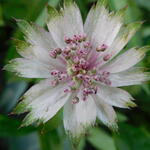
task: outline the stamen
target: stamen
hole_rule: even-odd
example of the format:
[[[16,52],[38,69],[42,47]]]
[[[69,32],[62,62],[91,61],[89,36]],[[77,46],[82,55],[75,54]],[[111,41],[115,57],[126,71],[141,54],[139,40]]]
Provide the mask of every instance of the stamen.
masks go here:
[[[104,83],[105,83],[105,84],[110,86],[111,85],[111,81],[108,79],[106,79]]]
[[[111,72],[104,71],[102,74],[103,76],[108,77],[109,77],[110,73]]]
[[[76,44],[73,44],[70,46],[72,50],[76,50],[77,48]]]
[[[73,59],[74,63],[77,63],[75,64],[79,63],[79,59],[78,56],[74,56]]]
[[[53,50],[49,53],[52,58],[57,58],[58,54],[66,60],[67,66],[65,67],[67,67],[65,71],[53,70],[51,71],[51,75],[56,79],[54,80],[50,83],[54,86],[55,86],[61,82],[63,82],[69,80],[68,88],[64,89],[64,93],[73,92],[78,91],[82,84],[83,89],[82,90],[82,101],[86,101],[88,96],[91,94],[96,94],[98,89],[96,86],[94,81],[102,82],[102,83],[107,85],[111,85],[111,81],[108,78],[110,73],[106,71],[100,72],[102,73],[96,73],[98,72],[96,68],[89,69],[89,63],[87,60],[87,55],[89,51],[92,47],[92,45],[87,39],[86,35],[82,34],[80,35],[75,35],[72,37],[65,37],[64,40],[67,45],[67,46],[62,49],[61,48],[57,48]],[[103,44],[96,49],[96,50],[101,52],[105,51],[108,47],[107,45]],[[108,54],[103,57],[104,62],[110,59],[112,54]],[[75,104],[79,102],[79,98],[77,97],[72,98],[72,103]]]
[[[49,53],[52,58],[56,58],[57,57],[57,53],[53,50],[51,51],[49,52],[51,53]]]
[[[60,55],[62,51],[60,48],[56,48],[55,50],[58,55]]]
[[[58,80],[54,79],[56,80],[51,81],[51,85],[54,86],[58,85]]]
[[[82,74],[78,74],[77,77],[77,78],[82,79],[83,79],[84,76]]]
[[[93,75],[93,79],[96,81],[100,81],[100,76],[99,75],[95,75],[94,77]]]
[[[96,49],[97,52],[103,52],[109,47],[105,44],[101,44],[103,45],[98,46]]]
[[[70,47],[66,47],[63,51],[64,54],[68,55],[71,51]]]
[[[77,104],[79,102],[79,98],[77,96],[72,99],[72,104]]]
[[[63,73],[59,75],[58,79],[61,81],[67,79],[67,77],[68,77],[66,73]]]
[[[84,48],[91,48],[91,43],[89,42],[85,42],[84,44]]]
[[[64,40],[66,43],[66,44],[70,44],[72,41],[72,39],[71,38],[65,37]]]
[[[68,89],[64,89],[64,93],[72,92],[71,91],[71,90],[67,88]]]
[[[108,61],[111,57],[111,56],[112,55],[108,54],[104,56],[103,59],[104,61]]]
[[[51,72],[52,77],[53,76],[57,76],[60,72],[58,70],[54,70],[52,71]]]
[[[80,70],[80,67],[79,66],[75,64],[75,65],[72,66],[73,73],[74,72],[76,72]]]

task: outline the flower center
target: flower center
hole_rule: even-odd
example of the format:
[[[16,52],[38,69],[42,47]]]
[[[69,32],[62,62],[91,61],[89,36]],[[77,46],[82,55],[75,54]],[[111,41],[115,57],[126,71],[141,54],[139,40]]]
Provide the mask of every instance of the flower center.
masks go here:
[[[61,48],[57,48],[53,50],[52,51],[51,49],[50,56],[55,59],[60,58],[65,60],[66,62],[66,70],[64,71],[55,70],[51,71],[51,75],[55,78],[54,79],[51,84],[54,86],[60,83],[61,82],[68,82],[68,88],[64,89],[65,94],[66,93],[71,92],[78,92],[80,89],[82,92],[82,100],[84,101],[86,100],[88,95],[97,93],[98,88],[96,85],[96,81],[97,81],[101,82],[110,86],[111,82],[108,78],[109,76],[109,72],[103,71],[105,72],[99,73],[97,72],[96,68],[94,68],[90,69],[89,64],[87,57],[88,53],[92,50],[92,45],[90,41],[88,41],[86,35],[74,35],[72,38],[68,37],[63,38],[65,43],[66,43],[66,47],[62,49]],[[103,52],[107,49],[107,45],[103,44],[96,49],[97,52]],[[73,104],[80,102],[78,97],[74,97],[72,101]],[[103,58],[105,62],[109,59],[107,55]]]

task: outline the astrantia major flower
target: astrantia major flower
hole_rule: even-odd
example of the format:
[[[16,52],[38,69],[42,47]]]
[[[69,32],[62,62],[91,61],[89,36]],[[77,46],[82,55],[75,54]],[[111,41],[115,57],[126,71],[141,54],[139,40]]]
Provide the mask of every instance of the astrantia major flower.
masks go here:
[[[144,56],[149,47],[136,48],[136,47],[130,49],[124,53],[118,56],[118,53],[123,49],[130,39],[139,28],[142,23],[138,22],[124,25],[122,19],[126,9],[124,8],[115,13],[109,13],[106,8],[106,2],[103,0],[98,1],[97,5],[91,9],[83,26],[83,23],[79,9],[76,4],[70,0],[66,0],[63,9],[59,12],[50,6],[47,7],[48,15],[48,20],[47,24],[49,32],[34,24],[30,24],[22,20],[18,20],[18,24],[25,35],[25,41],[16,40],[18,53],[24,58],[17,58],[13,60],[9,64],[5,66],[5,69],[14,72],[19,76],[29,78],[42,78],[43,80],[29,89],[24,95],[21,101],[15,109],[15,113],[21,114],[19,113],[29,112],[24,120],[23,125],[28,125],[35,122],[40,123],[44,123],[51,119],[63,106],[63,119],[65,130],[70,133],[73,137],[77,137],[84,132],[86,128],[94,124],[97,116],[105,125],[111,128],[117,128],[116,115],[113,106],[122,108],[126,108],[135,106],[132,96],[127,92],[117,87],[139,84],[149,79],[149,73],[145,72],[140,68],[134,67]]]

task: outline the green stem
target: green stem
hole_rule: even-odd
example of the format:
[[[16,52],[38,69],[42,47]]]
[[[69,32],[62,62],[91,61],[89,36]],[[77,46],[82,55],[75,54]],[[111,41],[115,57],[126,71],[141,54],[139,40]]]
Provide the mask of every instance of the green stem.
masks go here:
[[[46,134],[41,132],[43,131],[41,129],[39,132],[39,137],[41,148],[41,150],[51,150],[51,146],[50,139],[51,139],[49,134],[51,133],[46,133]]]

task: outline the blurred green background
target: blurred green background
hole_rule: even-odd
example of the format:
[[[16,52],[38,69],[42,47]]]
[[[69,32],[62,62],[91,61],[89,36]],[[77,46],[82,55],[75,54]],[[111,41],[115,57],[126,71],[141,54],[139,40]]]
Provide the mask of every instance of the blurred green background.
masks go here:
[[[37,81],[35,80],[19,78],[8,72],[1,71],[0,74],[0,144],[0,150],[72,150],[73,148],[71,142],[65,134],[62,123],[62,115],[61,111],[51,120],[43,126],[36,127],[32,126],[20,128],[21,121],[25,114],[18,116],[12,115],[10,113],[18,101],[19,97],[30,87]],[[133,95],[139,107],[130,110],[120,109],[116,109],[119,120],[119,131],[116,133],[111,132],[108,128],[104,126],[99,122],[95,128],[90,129],[88,133],[81,139],[77,149],[80,150],[150,150],[150,88],[149,84],[138,86],[134,86],[126,88]],[[46,15],[45,6],[48,3],[57,8],[62,4],[62,0],[0,0],[0,65],[1,69],[9,60],[18,56],[14,44],[10,38],[22,38],[22,35],[17,26],[13,18],[24,19],[29,21],[33,21],[42,26],[45,26]],[[133,46],[141,46],[150,44],[150,0],[108,0],[110,10],[117,10],[125,6],[129,6],[125,17],[125,23],[139,20],[146,21],[142,27],[127,46],[127,48]],[[97,0],[76,0],[81,10],[84,21],[90,8]],[[150,68],[150,55],[149,53],[140,65]]]

